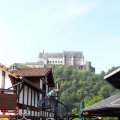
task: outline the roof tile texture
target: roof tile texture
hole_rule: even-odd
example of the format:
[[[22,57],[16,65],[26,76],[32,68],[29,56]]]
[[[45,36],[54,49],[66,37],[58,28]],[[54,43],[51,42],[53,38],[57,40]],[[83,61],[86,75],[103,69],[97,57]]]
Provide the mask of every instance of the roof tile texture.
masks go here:
[[[28,77],[33,76],[37,76],[35,77],[40,76],[45,76],[46,75],[50,72],[50,68],[25,68],[19,69],[21,68],[14,70],[13,71],[19,76],[30,76]]]

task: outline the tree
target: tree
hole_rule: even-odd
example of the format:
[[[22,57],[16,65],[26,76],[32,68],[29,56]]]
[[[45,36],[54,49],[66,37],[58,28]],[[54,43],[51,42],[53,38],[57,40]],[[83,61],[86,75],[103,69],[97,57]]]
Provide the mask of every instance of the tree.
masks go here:
[[[20,63],[14,63],[14,64],[10,66],[11,69],[14,65],[16,68],[27,68],[29,67],[24,64]]]
[[[62,91],[60,99],[67,107],[68,105],[69,111],[69,112],[73,112],[76,107],[78,113],[79,109],[79,105],[80,101],[85,100],[85,106],[88,106],[93,104],[112,95],[112,94],[116,92],[116,89],[115,89],[107,83],[104,79],[105,72],[103,70],[100,74],[96,74],[89,71],[82,71],[78,69],[76,69],[72,67],[58,66],[54,66],[53,69],[53,73],[55,80],[55,82],[61,84],[61,89]],[[63,113],[64,115],[64,112]]]

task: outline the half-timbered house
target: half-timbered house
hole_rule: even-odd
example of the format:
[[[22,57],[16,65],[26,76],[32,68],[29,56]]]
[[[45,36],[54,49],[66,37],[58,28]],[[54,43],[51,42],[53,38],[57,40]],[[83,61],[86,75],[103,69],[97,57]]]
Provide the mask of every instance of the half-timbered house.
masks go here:
[[[3,107],[6,106],[3,104],[1,108],[0,115],[4,115],[4,116],[8,115],[9,116],[14,116],[19,118],[17,119],[21,119],[25,117],[25,118],[33,120],[43,120],[47,118],[53,118],[56,116],[56,112],[55,112],[57,104],[58,104],[57,100],[53,97],[46,96],[55,86],[52,72],[51,68],[24,68],[20,69],[15,68],[11,69],[1,64],[0,65],[0,95],[6,95],[6,97],[13,94],[14,95],[13,98],[16,98],[16,105],[17,109],[15,108],[16,109],[11,112],[10,113],[11,110],[3,110],[8,108]],[[14,106],[11,105],[11,109],[13,109],[15,106],[14,100],[11,100],[11,104]],[[0,99],[0,104],[5,102],[3,99]],[[5,98],[5,101],[7,101],[7,98]],[[42,103],[42,105],[39,104]],[[5,103],[8,104],[10,103]]]

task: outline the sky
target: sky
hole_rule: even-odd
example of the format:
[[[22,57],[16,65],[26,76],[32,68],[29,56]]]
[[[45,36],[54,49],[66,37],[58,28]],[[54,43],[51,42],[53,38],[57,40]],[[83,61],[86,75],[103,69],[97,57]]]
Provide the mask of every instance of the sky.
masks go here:
[[[44,48],[44,52],[52,52],[75,51],[82,51],[85,59],[85,61],[91,61],[92,66],[96,68],[96,72],[99,73],[103,70],[106,71],[114,66],[119,66],[120,60],[120,53],[119,55],[120,47],[120,0],[0,0],[0,63],[1,63],[8,67],[14,63],[36,62],[39,54]]]

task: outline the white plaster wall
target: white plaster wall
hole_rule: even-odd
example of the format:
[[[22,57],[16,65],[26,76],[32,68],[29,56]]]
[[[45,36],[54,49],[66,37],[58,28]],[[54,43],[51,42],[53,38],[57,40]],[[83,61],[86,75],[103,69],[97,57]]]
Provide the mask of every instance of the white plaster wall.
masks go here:
[[[40,78],[40,87],[42,90],[42,86],[43,82]]]
[[[35,116],[37,116],[37,112],[35,112]]]
[[[12,86],[11,80],[10,79],[7,73],[5,73],[5,89],[6,89]]]
[[[31,105],[31,88],[29,88],[29,94],[28,105]]]
[[[32,91],[32,106],[34,106],[34,91]]]
[[[18,112],[21,116],[22,113],[22,109],[19,109]]]
[[[19,103],[23,103],[23,89],[22,89],[19,96]],[[20,89],[21,87],[23,85],[20,85]]]
[[[48,93],[48,85],[46,83],[46,93]]]
[[[24,104],[27,104],[27,94],[30,94],[28,93],[27,92],[27,86],[24,86]]]
[[[32,111],[32,116],[34,116],[34,111]]]
[[[37,98],[37,93],[35,91],[35,107],[37,107],[37,101],[38,103]]]
[[[9,77],[7,72],[5,72],[5,89],[6,89],[12,86],[12,84]],[[2,69],[0,69],[0,87],[1,89],[2,81]]]
[[[40,98],[38,99],[42,99],[42,94],[40,94]]]

